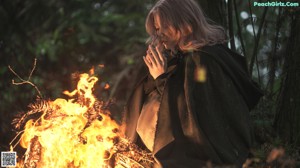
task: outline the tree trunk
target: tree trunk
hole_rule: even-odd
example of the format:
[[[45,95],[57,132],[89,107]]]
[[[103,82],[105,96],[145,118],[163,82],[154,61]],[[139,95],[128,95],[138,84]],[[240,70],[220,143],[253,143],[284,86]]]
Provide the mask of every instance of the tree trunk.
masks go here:
[[[226,5],[224,0],[198,0],[198,2],[200,5],[200,6],[205,14],[209,18],[218,24],[224,27],[225,28],[227,28],[227,19],[226,21],[227,15],[225,11]]]
[[[293,14],[291,22],[291,33],[289,39],[285,60],[283,70],[283,75],[282,73],[283,78],[279,94],[277,100],[277,106],[275,119],[274,126],[280,137],[284,140],[291,143],[300,145],[300,65],[300,31],[299,33],[300,27],[300,17]]]
[[[276,65],[277,61],[275,57],[276,54],[278,49],[279,39],[279,34],[282,24],[283,19],[282,15],[283,11],[282,7],[279,7],[278,9],[279,13],[277,17],[276,26],[276,30],[273,44],[273,48],[271,53],[268,58],[268,67],[269,71],[268,73],[269,79],[268,83],[269,93],[268,97],[272,98],[272,97],[274,94],[273,89],[274,91],[274,87],[275,77],[276,69],[278,69],[278,67]],[[292,33],[291,35],[293,35]]]
[[[234,51],[236,51],[235,41],[234,37],[233,22],[233,0],[228,0],[228,26],[230,42],[230,48]]]

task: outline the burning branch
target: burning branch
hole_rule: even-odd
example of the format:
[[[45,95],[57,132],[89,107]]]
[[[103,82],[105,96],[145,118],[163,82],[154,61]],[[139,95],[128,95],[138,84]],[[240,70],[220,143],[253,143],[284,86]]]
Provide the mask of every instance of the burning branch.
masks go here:
[[[34,87],[38,93],[39,96],[42,97],[42,95],[38,88],[34,83],[30,82],[31,77],[36,67],[36,65],[37,59],[35,58],[32,70],[31,71],[27,80],[25,80],[18,75],[10,66],[10,64],[8,67],[13,74],[18,77],[18,79],[22,82],[15,82],[14,78],[12,81],[12,84],[17,85],[28,84]]]
[[[27,149],[25,154],[19,162],[19,168],[46,168],[50,167],[73,168],[87,168],[91,167],[114,168],[143,168],[152,167],[154,160],[151,153],[140,149],[136,145],[121,137],[119,131],[119,125],[111,117],[108,108],[111,102],[98,101],[92,93],[93,87],[99,78],[85,74],[81,74],[76,90],[71,92],[65,91],[64,93],[70,96],[70,99],[65,99],[59,98],[53,101],[49,100],[48,101],[40,99],[29,106],[30,110],[20,119],[16,119],[16,128],[20,129],[28,116],[41,112],[41,116],[37,119],[31,119],[26,122],[24,130],[18,142],[22,147]],[[28,83],[30,79],[24,80],[13,71],[14,74],[18,76],[22,83]],[[30,77],[34,69],[33,67]]]

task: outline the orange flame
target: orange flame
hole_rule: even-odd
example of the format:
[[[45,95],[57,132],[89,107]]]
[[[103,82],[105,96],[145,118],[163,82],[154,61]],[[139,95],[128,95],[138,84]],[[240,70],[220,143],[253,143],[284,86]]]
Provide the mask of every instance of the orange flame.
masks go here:
[[[111,87],[110,86],[109,84],[105,84],[104,89],[107,90]]]
[[[118,124],[107,115],[101,113],[101,122],[98,118],[91,121],[88,115],[91,111],[100,115],[99,112],[94,110],[94,104],[97,100],[92,93],[93,86],[97,82],[98,78],[89,76],[88,74],[81,74],[77,87],[77,89],[71,92],[67,91],[63,93],[72,97],[77,95],[85,100],[83,104],[78,102],[73,99],[67,100],[60,98],[48,102],[52,110],[43,113],[41,117],[37,120],[29,120],[26,124],[24,132],[21,137],[20,145],[25,148],[29,147],[32,139],[38,136],[38,140],[41,145],[41,155],[37,167],[42,168],[57,168],[78,167],[83,168],[104,167],[108,167],[106,162],[109,156],[107,154],[112,148],[114,144],[113,140],[118,134],[115,130],[119,128]]]

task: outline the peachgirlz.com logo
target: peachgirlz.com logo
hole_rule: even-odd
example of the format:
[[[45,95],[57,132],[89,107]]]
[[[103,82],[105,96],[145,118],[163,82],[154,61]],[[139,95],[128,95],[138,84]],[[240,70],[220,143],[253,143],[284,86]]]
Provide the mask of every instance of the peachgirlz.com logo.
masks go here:
[[[285,7],[299,7],[299,3],[297,2],[279,2],[281,1],[277,2],[278,1],[274,2],[269,2],[269,1],[267,2],[253,2],[254,7],[255,6],[259,6],[259,7],[263,6],[278,7],[278,6]]]

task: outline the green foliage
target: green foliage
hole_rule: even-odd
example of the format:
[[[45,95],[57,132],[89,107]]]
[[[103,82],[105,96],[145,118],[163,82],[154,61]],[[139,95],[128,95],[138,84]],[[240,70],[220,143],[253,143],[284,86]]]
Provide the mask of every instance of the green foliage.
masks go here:
[[[144,44],[147,37],[144,27],[144,23],[151,1],[121,0],[102,0],[98,1],[92,0],[80,0],[66,1],[50,0],[46,1],[34,0],[2,0],[0,3],[0,63],[0,116],[8,116],[6,117],[1,117],[1,128],[0,133],[7,136],[0,144],[8,144],[8,140],[11,139],[11,131],[9,127],[13,117],[18,113],[22,111],[26,111],[28,105],[36,99],[37,93],[33,87],[25,84],[16,86],[11,83],[12,78],[18,83],[18,78],[9,71],[8,66],[9,64],[22,78],[27,79],[33,66],[34,58],[37,58],[37,64],[36,69],[33,74],[31,80],[39,88],[46,99],[53,99],[62,96],[62,91],[74,89],[74,83],[71,75],[82,72],[87,72],[92,66],[97,67],[98,64],[105,64],[105,68],[99,74],[102,80],[99,84],[111,81],[112,76],[129,64],[134,64],[137,62],[131,57],[125,57],[127,61],[120,62],[119,59],[127,55],[144,52]]]

